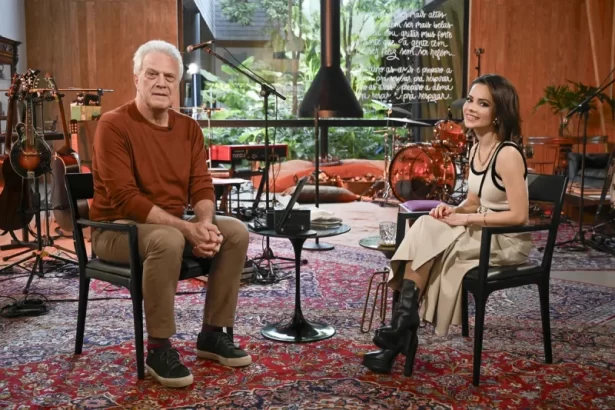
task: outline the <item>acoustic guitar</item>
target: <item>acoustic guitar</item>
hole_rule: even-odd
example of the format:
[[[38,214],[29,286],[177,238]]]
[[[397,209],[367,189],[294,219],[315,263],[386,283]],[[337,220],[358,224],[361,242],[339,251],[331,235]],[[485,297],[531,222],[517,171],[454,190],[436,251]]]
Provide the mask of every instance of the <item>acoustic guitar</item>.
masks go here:
[[[12,147],[10,153],[10,161],[14,169],[21,177],[30,179],[37,178],[50,171],[51,154],[51,150],[49,146],[41,135],[37,133],[33,124],[33,110],[34,100],[38,96],[31,92],[37,79],[38,71],[28,69],[28,71],[22,75],[20,87],[20,98],[25,100],[26,108],[26,116],[25,123],[20,123],[16,125],[16,130],[19,136],[19,140]]]
[[[65,175],[68,173],[81,173],[81,168],[80,159],[78,153],[73,147],[71,139],[77,140],[78,128],[77,121],[71,119],[70,132],[67,125],[66,117],[62,100],[62,96],[58,91],[57,85],[52,75],[48,72],[45,77],[49,88],[52,89],[51,97],[58,102],[59,111],[63,129],[64,141],[64,145],[56,151],[51,161],[51,169],[53,177],[53,188],[51,196],[51,200],[54,218],[59,227],[64,231],[72,232],[73,228],[67,192],[65,182]]]
[[[0,194],[0,231],[12,231],[21,229],[31,221],[34,215],[30,213],[27,214],[21,211],[24,207],[23,204],[29,204],[31,199],[31,194],[27,184],[15,171],[11,165],[9,154],[11,150],[13,127],[13,121],[15,117],[14,109],[16,102],[21,80],[21,79],[16,73],[12,79],[12,83],[9,90],[8,97],[7,124],[6,128],[5,149],[5,154],[0,158],[2,173],[4,181],[4,187]]]

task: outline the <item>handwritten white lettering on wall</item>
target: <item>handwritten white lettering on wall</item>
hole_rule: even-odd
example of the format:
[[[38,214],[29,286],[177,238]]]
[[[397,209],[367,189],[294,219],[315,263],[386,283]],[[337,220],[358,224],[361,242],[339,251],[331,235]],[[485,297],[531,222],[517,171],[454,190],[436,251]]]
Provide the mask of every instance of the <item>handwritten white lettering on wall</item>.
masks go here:
[[[447,13],[439,10],[427,12],[419,10],[405,13],[406,18],[390,25],[386,33],[387,41],[375,39],[364,44],[364,52],[380,58],[385,62],[383,66],[370,68],[374,81],[359,90],[360,95],[368,96],[373,99],[403,102],[429,102],[452,99],[455,94],[454,74],[449,62],[455,55],[450,48],[454,37],[454,24],[447,20]],[[407,62],[417,58],[428,58],[431,66],[427,67],[412,66]]]

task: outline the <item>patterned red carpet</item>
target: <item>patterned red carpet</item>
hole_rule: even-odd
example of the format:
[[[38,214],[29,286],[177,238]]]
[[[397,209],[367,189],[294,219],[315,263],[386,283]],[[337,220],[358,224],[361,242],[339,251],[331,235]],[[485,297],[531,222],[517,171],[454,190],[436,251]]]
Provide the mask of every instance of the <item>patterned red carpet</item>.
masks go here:
[[[131,306],[125,291],[95,281],[89,307],[83,356],[72,356],[76,322],[77,268],[46,263],[49,273],[34,280],[33,290],[51,299],[50,311],[44,316],[0,320],[0,408],[130,408],[295,409],[508,408],[615,408],[615,289],[564,281],[552,280],[551,295],[554,365],[544,364],[537,289],[526,287],[494,293],[488,303],[481,383],[479,389],[471,385],[473,339],[462,338],[456,326],[447,338],[436,338],[430,325],[422,329],[414,377],[404,378],[399,358],[391,375],[374,375],[361,366],[361,356],[373,347],[370,334],[360,334],[359,325],[369,273],[386,262],[378,253],[340,245],[330,252],[304,254],[309,261],[302,274],[303,310],[308,319],[326,322],[338,329],[334,338],[310,344],[288,344],[269,341],[259,334],[263,325],[288,318],[293,311],[294,280],[284,280],[272,285],[250,284],[242,287],[236,325],[237,340],[253,355],[254,364],[244,369],[230,369],[195,358],[195,341],[202,314],[204,294],[186,294],[176,297],[178,332],[175,343],[195,377],[195,384],[181,391],[162,388],[147,377],[143,382],[136,379]],[[18,295],[25,282],[24,270],[16,270],[0,279],[0,295]],[[554,262],[554,269],[589,269],[587,254],[584,263],[566,255]],[[275,239],[271,244],[277,255],[292,256],[289,243]],[[203,283],[192,281],[181,283],[179,291],[200,291]],[[260,254],[261,240],[253,237],[251,255]],[[604,258],[593,269],[612,267],[612,258]],[[11,301],[0,298],[0,306]]]

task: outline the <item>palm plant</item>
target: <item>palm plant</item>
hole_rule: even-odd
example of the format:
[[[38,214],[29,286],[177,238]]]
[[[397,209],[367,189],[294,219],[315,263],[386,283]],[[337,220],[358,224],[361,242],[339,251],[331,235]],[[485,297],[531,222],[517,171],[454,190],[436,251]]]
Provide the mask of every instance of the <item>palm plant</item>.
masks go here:
[[[557,86],[553,85],[546,86],[543,91],[544,95],[537,103],[534,107],[535,112],[541,105],[549,105],[554,115],[559,115],[559,136],[564,136],[568,134],[567,129],[568,122],[565,119],[568,112],[576,107],[587,98],[595,93],[599,88],[586,85],[580,82],[575,82],[567,80],[572,86],[566,84]],[[611,98],[606,94],[601,91],[589,104],[589,108],[590,112],[596,110],[596,100],[600,101],[604,104],[608,104],[611,108],[611,112],[612,118],[615,118],[615,100]]]

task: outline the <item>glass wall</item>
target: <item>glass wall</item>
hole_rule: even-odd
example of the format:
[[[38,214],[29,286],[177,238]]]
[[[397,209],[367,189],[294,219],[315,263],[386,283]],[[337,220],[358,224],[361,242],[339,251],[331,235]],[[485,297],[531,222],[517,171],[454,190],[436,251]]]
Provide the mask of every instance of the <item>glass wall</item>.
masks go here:
[[[384,118],[388,116],[421,120],[437,120],[445,117],[450,104],[464,95],[466,23],[465,19],[467,0],[428,1],[424,0],[341,0],[340,45],[341,69],[364,110],[364,118]],[[302,99],[321,65],[320,2],[316,0],[211,0],[208,21],[201,23],[216,41],[210,49],[223,58],[271,84],[286,100],[270,97],[269,119],[295,119]],[[245,119],[264,119],[263,101],[258,84],[202,50],[199,55],[190,56],[196,60],[203,83],[201,95],[203,105],[223,108],[211,115],[214,120]],[[381,158],[382,136],[367,128],[345,129],[330,129],[329,152],[342,157],[349,155],[355,158]],[[313,147],[313,130],[303,128],[270,130],[278,142],[288,142],[295,157],[309,156]],[[220,144],[262,142],[264,129],[217,129],[213,130],[215,142]],[[431,129],[414,129],[412,140],[427,140],[433,135]],[[183,105],[192,105],[191,81],[187,81],[186,99]],[[390,104],[396,108],[388,114]]]

